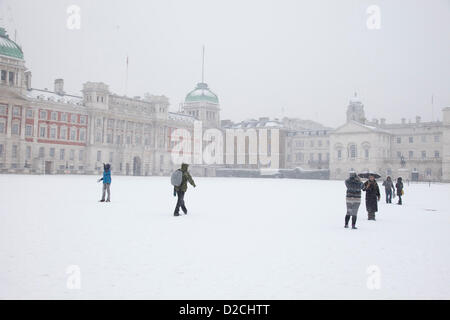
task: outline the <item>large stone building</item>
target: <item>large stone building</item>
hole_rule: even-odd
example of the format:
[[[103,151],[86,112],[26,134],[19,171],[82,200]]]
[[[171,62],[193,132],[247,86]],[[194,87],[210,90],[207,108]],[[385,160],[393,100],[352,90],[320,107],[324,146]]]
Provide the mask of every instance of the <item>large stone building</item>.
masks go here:
[[[335,179],[344,179],[348,174],[348,170],[365,171],[374,171],[384,176],[390,175],[394,177],[401,176],[405,179],[416,181],[450,181],[449,167],[450,153],[449,133],[450,119],[450,108],[443,109],[443,121],[422,122],[420,117],[416,117],[414,122],[408,122],[404,118],[401,123],[390,124],[384,119],[367,121],[365,117],[364,106],[356,96],[350,100],[347,110],[347,122],[330,133],[330,178]]]
[[[228,120],[221,121],[219,99],[203,80],[187,94],[180,112],[169,112],[169,99],[164,96],[148,95],[132,98],[112,93],[107,84],[90,82],[84,84],[80,95],[65,93],[63,79],[56,79],[53,90],[32,88],[32,73],[26,69],[24,55],[20,46],[10,39],[4,29],[0,27],[0,173],[69,173],[92,174],[101,172],[103,163],[112,163],[113,174],[134,175],[166,175],[174,169],[171,152],[176,142],[172,140],[174,130],[182,128],[190,132],[192,141],[196,120],[201,121],[203,129],[220,129],[224,137],[224,153],[229,152],[225,147],[231,140],[233,144],[234,160],[238,158],[237,136],[226,139],[226,129],[243,131],[246,141],[242,151],[246,163],[227,163],[225,153],[223,162],[212,166],[194,162],[192,168],[193,174],[213,176],[217,167],[257,169],[262,167],[260,161],[250,163],[256,151],[260,149],[259,136],[256,144],[249,144],[250,130],[278,129],[278,167],[288,169],[329,170],[330,179],[345,179],[349,170],[364,171],[375,171],[383,175],[400,176],[412,180],[450,181],[450,107],[443,109],[443,121],[423,122],[419,116],[413,122],[387,123],[385,119],[366,121],[363,103],[356,96],[351,99],[347,109],[347,122],[334,130],[312,121],[289,118],[280,119],[258,118],[235,123]],[[269,137],[267,148],[268,154],[277,151],[272,149],[273,141]]]
[[[20,47],[8,37],[4,29],[0,27],[0,68],[1,72],[0,95],[0,172],[11,173],[97,173],[102,170],[102,163],[110,162],[114,174],[155,175],[166,174],[173,170],[170,151],[174,144],[170,140],[171,132],[178,128],[192,130],[195,119],[219,119],[218,112],[219,108],[218,99],[205,106],[203,97],[201,93],[192,98],[193,92],[186,99],[186,113],[169,113],[169,101],[167,97],[148,95],[142,98],[138,97],[130,98],[112,93],[106,84],[88,82],[83,85],[82,95],[74,95],[64,92],[64,80],[56,79],[53,90],[31,88],[31,72],[26,70],[23,53]],[[189,112],[199,112],[196,117]]]

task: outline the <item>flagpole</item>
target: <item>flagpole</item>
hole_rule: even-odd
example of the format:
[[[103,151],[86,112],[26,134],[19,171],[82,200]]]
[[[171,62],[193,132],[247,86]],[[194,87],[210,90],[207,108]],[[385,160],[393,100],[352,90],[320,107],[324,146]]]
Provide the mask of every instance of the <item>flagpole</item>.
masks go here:
[[[127,54],[126,61],[126,71],[125,86],[125,97],[127,94],[128,78],[128,74],[129,58]]]
[[[202,60],[202,83],[204,83],[204,62],[205,50],[205,46],[203,45]]]
[[[431,119],[433,123],[434,119],[434,97],[432,93],[431,100],[431,105],[432,119]]]

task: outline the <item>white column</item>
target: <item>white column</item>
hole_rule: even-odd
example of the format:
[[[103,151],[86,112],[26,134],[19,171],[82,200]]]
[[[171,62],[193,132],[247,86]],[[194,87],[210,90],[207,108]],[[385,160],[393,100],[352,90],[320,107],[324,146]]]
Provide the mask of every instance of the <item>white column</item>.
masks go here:
[[[13,109],[12,111],[13,106],[12,104],[8,104],[7,125],[7,131],[6,133],[8,138],[12,137],[11,136],[12,117],[12,115]]]
[[[107,141],[106,139],[107,127],[107,120],[104,116],[102,119],[103,119],[103,131],[102,144],[105,145],[106,145]]]
[[[20,135],[21,139],[25,139],[25,132],[26,114],[26,107],[24,106],[22,106],[21,118],[21,122]]]
[[[39,115],[39,110],[37,107],[34,111],[33,132],[32,138],[33,136],[33,142],[36,142],[38,137],[38,133]]]

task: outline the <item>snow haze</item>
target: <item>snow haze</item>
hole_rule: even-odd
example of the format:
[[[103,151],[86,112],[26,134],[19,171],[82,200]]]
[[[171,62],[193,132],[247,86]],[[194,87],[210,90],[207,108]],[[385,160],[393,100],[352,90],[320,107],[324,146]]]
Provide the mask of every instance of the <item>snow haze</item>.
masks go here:
[[[431,96],[434,100],[434,120],[441,118],[440,108],[450,105],[450,3],[446,0],[426,1],[422,0],[384,1],[299,1],[295,0],[273,1],[227,1],[195,0],[185,1],[53,0],[1,0],[0,4],[2,23],[23,47],[27,66],[33,73],[33,88],[52,88],[54,78],[64,78],[66,91],[79,94],[83,83],[89,81],[102,81],[110,85],[112,91],[121,94],[125,93],[125,62],[129,55],[128,95],[164,94],[170,98],[172,110],[178,110],[178,105],[201,78],[201,47],[206,46],[206,81],[219,96],[223,119],[239,120],[264,116],[275,117],[287,116],[315,120],[329,126],[337,127],[345,121],[345,110],[350,96],[357,91],[366,107],[368,118],[383,117],[392,122],[399,122],[401,118],[414,119],[417,114],[425,120],[432,119]],[[81,7],[81,30],[70,30],[66,27],[67,9],[72,3]],[[372,30],[367,27],[368,7],[375,4],[380,7],[380,29]]]

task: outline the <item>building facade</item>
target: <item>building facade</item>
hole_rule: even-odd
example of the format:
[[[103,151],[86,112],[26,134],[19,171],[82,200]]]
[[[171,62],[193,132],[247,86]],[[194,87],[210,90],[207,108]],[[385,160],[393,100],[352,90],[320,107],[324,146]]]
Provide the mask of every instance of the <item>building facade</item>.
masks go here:
[[[330,133],[330,178],[335,179],[344,179],[350,170],[363,171],[374,171],[385,177],[389,175],[395,177],[401,176],[405,179],[415,181],[450,181],[450,176],[448,172],[448,165],[450,157],[449,150],[449,108],[443,109],[443,121],[422,122],[419,116],[413,122],[402,119],[401,123],[389,124],[385,119],[366,121],[363,103],[355,97],[350,100],[347,110],[347,122]]]
[[[195,120],[201,121],[203,130],[212,129],[220,130],[224,138],[224,161],[215,165],[194,164],[190,167],[195,175],[214,176],[216,167],[257,169],[266,167],[255,154],[267,149],[267,154],[277,154],[278,167],[284,169],[329,170],[330,179],[345,179],[350,170],[363,171],[375,171],[382,175],[400,176],[410,180],[450,181],[450,107],[443,108],[443,121],[423,122],[419,116],[412,122],[403,119],[401,123],[391,124],[384,119],[368,121],[365,116],[364,105],[356,95],[351,98],[348,106],[346,123],[335,129],[327,127],[313,121],[290,118],[276,119],[262,118],[236,122],[221,120],[219,99],[203,80],[187,94],[179,112],[170,112],[168,97],[148,94],[143,97],[126,97],[111,92],[107,84],[96,82],[84,82],[80,95],[65,93],[63,79],[55,79],[53,90],[32,88],[32,73],[26,68],[23,51],[7,34],[4,28],[0,28],[0,173],[95,174],[101,172],[103,163],[111,163],[113,174],[132,175],[167,175],[176,167],[172,160],[172,150],[177,141],[172,141],[174,131],[181,128],[191,133],[192,143],[194,139]],[[277,150],[272,150],[273,140],[269,133],[266,149],[261,148],[259,131],[278,129]],[[226,158],[228,151],[226,145],[232,143],[235,162],[229,163]],[[237,163],[238,151],[244,155],[244,163]],[[255,131],[257,135],[256,143],[250,143],[250,137]],[[233,136],[227,137],[227,129],[235,130]],[[239,139],[244,142],[243,147],[237,147]],[[242,133],[243,137],[239,138],[236,132]]]
[[[100,173],[103,163],[110,163],[114,174],[135,175],[160,175],[167,174],[173,170],[174,166],[171,160],[171,132],[181,127],[192,132],[195,116],[184,113],[169,112],[169,101],[167,97],[150,95],[131,98],[112,93],[106,84],[89,82],[83,84],[82,95],[74,95],[64,92],[64,79],[56,79],[53,90],[31,88],[31,72],[26,70],[23,53],[20,47],[9,38],[5,30],[0,27],[0,68],[1,72],[0,95],[0,173],[60,173],[87,174]],[[208,109],[218,112],[219,106],[217,97],[216,104]],[[189,107],[194,108],[197,102],[189,100]],[[202,98],[198,97],[197,103],[202,103]],[[217,120],[220,115],[214,114]]]

